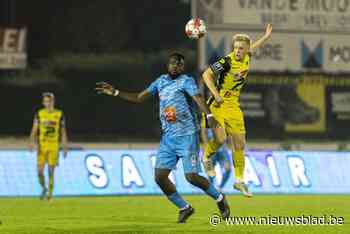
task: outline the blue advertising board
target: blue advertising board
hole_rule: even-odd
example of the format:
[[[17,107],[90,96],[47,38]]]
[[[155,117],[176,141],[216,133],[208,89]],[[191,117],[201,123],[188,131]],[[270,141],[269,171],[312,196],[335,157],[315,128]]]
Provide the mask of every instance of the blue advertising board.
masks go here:
[[[60,154],[60,162],[55,174],[55,188],[54,195],[117,195],[140,194],[162,194],[154,180],[154,169],[156,150],[82,150],[80,151],[70,151],[66,160]],[[306,194],[341,194],[350,193],[350,152],[308,152],[286,151],[246,151],[245,180],[253,193],[283,193]],[[13,150],[9,151],[0,151],[0,196],[32,196],[39,195],[41,191],[37,178],[36,163],[36,157],[35,152]],[[182,164],[178,162],[178,167],[170,176],[171,180],[175,183],[180,193],[190,194],[201,193],[200,190],[187,183],[183,174]],[[237,193],[232,187],[234,181],[232,176],[222,191],[230,194]],[[217,168],[218,179],[220,182],[220,168]]]

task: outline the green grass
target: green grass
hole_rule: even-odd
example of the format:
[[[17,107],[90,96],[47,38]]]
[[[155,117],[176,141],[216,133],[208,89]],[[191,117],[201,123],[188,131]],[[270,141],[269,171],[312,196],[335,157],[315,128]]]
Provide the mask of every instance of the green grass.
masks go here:
[[[228,196],[233,216],[253,216],[258,217],[271,215],[276,216],[290,216],[311,215],[315,216],[332,215],[344,218],[346,224],[335,226],[272,226],[242,225],[228,226],[223,223],[215,227],[209,225],[209,216],[217,211],[215,203],[209,198],[205,196],[186,196],[187,200],[195,207],[196,213],[190,218],[186,224],[176,224],[177,210],[164,196],[133,196],[111,197],[90,197],[56,198],[50,203],[33,198],[0,198],[0,219],[2,223],[0,229],[0,234],[44,234],[49,233],[58,234],[75,233],[80,234],[84,233],[91,234],[99,233],[103,234],[118,233],[216,233],[233,233],[237,234],[246,233],[264,233],[268,234],[281,233],[328,233],[350,233],[350,196],[334,196],[326,195],[322,196],[310,195],[305,196],[287,195],[256,195],[252,200],[239,196]]]

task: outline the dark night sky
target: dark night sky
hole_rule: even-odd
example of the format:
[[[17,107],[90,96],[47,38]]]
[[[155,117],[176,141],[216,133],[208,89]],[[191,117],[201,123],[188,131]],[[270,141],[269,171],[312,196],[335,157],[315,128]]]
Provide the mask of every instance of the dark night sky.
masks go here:
[[[12,0],[0,0],[0,25],[25,25],[28,29],[28,49],[30,60],[49,56],[54,53],[68,52],[83,53],[101,53],[116,52],[125,50],[148,51],[158,50],[164,47],[184,44],[183,31],[183,26],[190,17],[190,5],[180,1],[149,0],[127,1],[106,0],[102,1],[90,0],[66,0],[56,1],[38,0],[34,1]]]

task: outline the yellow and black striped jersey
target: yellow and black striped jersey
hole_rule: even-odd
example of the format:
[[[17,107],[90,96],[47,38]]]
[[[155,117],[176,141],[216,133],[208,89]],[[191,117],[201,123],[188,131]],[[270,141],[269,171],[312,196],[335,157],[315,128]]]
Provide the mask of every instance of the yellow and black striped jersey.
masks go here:
[[[249,69],[250,61],[250,53],[247,53],[242,60],[238,61],[235,58],[234,52],[233,52],[222,58],[216,62],[210,65],[210,67],[217,79],[216,84],[221,96],[225,99],[228,99],[238,103],[241,90],[246,82]]]
[[[53,111],[49,111],[45,109],[40,109],[36,114],[34,120],[34,122],[38,124],[39,128],[39,144],[42,145],[54,145],[52,146],[59,145],[61,128],[66,126],[65,125],[65,120],[63,112],[61,110],[55,109]]]

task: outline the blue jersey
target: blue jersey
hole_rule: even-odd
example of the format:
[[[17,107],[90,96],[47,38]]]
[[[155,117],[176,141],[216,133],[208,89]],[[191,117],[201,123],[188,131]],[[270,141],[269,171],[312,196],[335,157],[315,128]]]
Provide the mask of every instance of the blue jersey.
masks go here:
[[[168,136],[180,136],[191,135],[199,130],[199,121],[197,108],[191,97],[199,94],[198,88],[193,78],[187,75],[181,75],[175,79],[172,79],[168,74],[164,74],[154,81],[147,89],[148,92],[153,95],[158,94],[159,98],[161,128],[162,126],[162,133]]]

